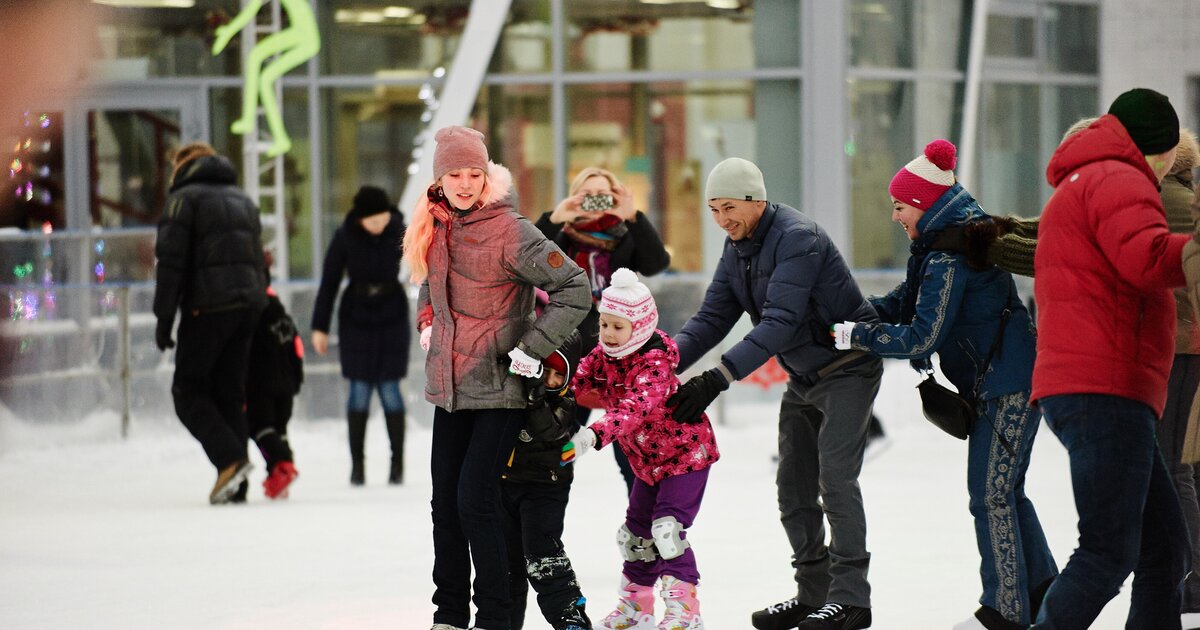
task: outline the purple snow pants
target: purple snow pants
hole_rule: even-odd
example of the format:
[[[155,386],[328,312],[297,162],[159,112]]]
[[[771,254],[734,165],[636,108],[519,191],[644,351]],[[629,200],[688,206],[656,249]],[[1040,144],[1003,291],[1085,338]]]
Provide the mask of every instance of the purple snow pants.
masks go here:
[[[673,516],[685,530],[691,526],[700,507],[708,478],[709,468],[663,479],[656,485],[650,485],[639,478],[635,480],[630,494],[625,524],[634,535],[644,538],[651,538],[651,525],[657,518]],[[689,547],[682,555],[668,560],[657,558],[654,562],[628,561],[624,562],[624,574],[631,581],[640,585],[653,586],[659,577],[669,575],[687,583],[698,584],[699,574],[693,550]],[[686,540],[686,530],[679,535]]]

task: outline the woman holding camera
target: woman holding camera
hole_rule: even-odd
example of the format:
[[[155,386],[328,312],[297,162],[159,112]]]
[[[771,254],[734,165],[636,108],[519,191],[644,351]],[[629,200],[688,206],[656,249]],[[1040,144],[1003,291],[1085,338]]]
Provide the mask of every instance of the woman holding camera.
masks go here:
[[[660,273],[668,267],[670,259],[660,236],[645,214],[635,208],[632,194],[611,171],[596,167],[589,167],[582,170],[570,184],[568,197],[561,201],[553,211],[542,215],[535,224],[546,237],[552,240],[586,273],[593,296],[593,306],[578,328],[583,344],[583,356],[597,345],[599,316],[596,306],[602,291],[607,287],[612,273],[623,266],[646,277]],[[632,489],[633,475],[625,456],[618,447],[613,449],[628,490]],[[580,424],[586,424],[590,409],[582,404],[578,407]]]

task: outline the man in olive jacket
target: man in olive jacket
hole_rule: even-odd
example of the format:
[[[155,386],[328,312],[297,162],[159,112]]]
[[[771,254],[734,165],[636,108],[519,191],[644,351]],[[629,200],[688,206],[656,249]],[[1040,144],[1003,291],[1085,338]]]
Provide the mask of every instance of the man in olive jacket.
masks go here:
[[[159,222],[156,244],[157,275],[153,309],[157,318],[156,343],[160,350],[176,347],[170,336],[177,310],[181,311],[172,392],[177,416],[201,445],[219,474],[209,497],[211,504],[229,503],[251,468],[247,456],[247,421],[245,415],[245,385],[250,347],[256,322],[266,303],[266,278],[258,207],[236,185],[238,175],[231,162],[205,143],[192,143],[177,152],[171,193]]]
[[[777,491],[782,523],[792,547],[797,597],[753,614],[751,623],[759,630],[864,628],[870,626],[870,589],[867,579],[869,556],[865,542],[865,514],[857,478],[861,470],[871,408],[882,378],[882,360],[866,353],[836,354],[829,333],[831,323],[843,321],[879,321],[876,311],[863,297],[843,258],[826,233],[810,218],[792,207],[767,201],[762,173],[752,162],[731,157],[716,166],[707,180],[705,197],[716,222],[728,234],[722,257],[700,308],[675,337],[680,353],[680,370],[684,370],[724,339],[744,312],[749,314],[755,328],[721,356],[720,364],[685,383],[668,403],[676,406],[675,419],[685,422],[697,417],[731,382],[744,378],[774,356],[790,377],[779,414]],[[824,521],[827,517],[832,531],[832,543],[826,547]]]

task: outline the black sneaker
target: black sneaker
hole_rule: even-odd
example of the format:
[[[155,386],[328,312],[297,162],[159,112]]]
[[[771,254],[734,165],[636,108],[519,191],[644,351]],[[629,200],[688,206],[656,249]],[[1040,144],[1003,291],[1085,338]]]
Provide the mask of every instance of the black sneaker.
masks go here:
[[[981,606],[974,614],[975,617],[986,630],[1023,630],[1029,626],[1007,620],[1001,613],[990,607],[986,606]]]
[[[759,630],[788,630],[796,627],[799,622],[817,609],[802,603],[796,597],[791,599],[772,605],[753,613],[751,622],[753,627]]]
[[[810,614],[797,625],[798,630],[862,630],[870,627],[872,622],[870,609],[846,605],[834,602],[829,602]]]
[[[574,602],[560,613],[558,620],[553,625],[554,630],[591,630],[592,626],[591,622],[585,612],[586,598],[581,596],[578,600]]]

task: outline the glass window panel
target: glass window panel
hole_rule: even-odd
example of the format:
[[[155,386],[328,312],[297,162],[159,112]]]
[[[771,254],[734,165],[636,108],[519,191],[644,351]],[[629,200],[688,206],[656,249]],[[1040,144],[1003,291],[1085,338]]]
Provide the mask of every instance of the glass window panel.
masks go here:
[[[94,79],[134,81],[152,77],[214,75],[235,75],[240,73],[240,57],[237,37],[232,41],[226,51],[215,57],[210,54],[215,26],[233,17],[238,3],[225,0],[195,0],[194,6],[183,8],[150,8],[120,7],[98,12],[100,22],[96,27],[98,58],[92,63],[91,72]]]
[[[857,268],[890,268],[903,267],[908,256],[909,241],[903,230],[891,221],[891,209],[888,186],[896,171],[912,159],[934,138],[958,138],[961,115],[962,89],[959,83],[927,81],[882,81],[855,80],[850,82],[849,98],[853,128],[849,145],[851,176],[851,213],[853,266]]]
[[[1040,184],[1044,179],[1046,160],[1041,151],[1041,139],[1036,131],[1042,127],[1039,103],[1040,89],[1037,85],[986,83],[982,86],[979,117],[979,144],[976,170],[978,183],[974,184],[972,192],[990,214],[1032,216],[1040,214],[1043,193]]]
[[[1098,18],[1099,8],[1095,6],[1072,4],[1048,4],[1043,10],[1046,46],[1046,69],[1057,72],[1080,73],[1089,73],[1093,74],[1098,72]]]
[[[851,66],[926,69],[964,69],[969,41],[971,12],[966,1],[948,2],[944,0],[851,0],[849,11],[849,38]]]
[[[986,53],[989,57],[1014,58],[1032,58],[1035,54],[1035,21],[1034,17],[999,15],[990,15],[987,20]]]
[[[470,124],[485,134],[490,159],[509,168],[513,176],[520,211],[534,220],[543,212],[552,210],[556,201],[554,197],[554,158],[550,106],[550,88],[544,85],[495,85],[483,87],[477,98]]]
[[[155,225],[161,213],[168,191],[173,170],[171,154],[180,144],[180,115],[178,110],[90,110],[87,115],[88,133],[88,168],[90,183],[89,212],[93,226],[107,228],[123,228]]]
[[[715,164],[728,156],[741,156],[762,163],[770,198],[798,206],[800,162],[799,113],[799,83],[794,81],[760,82],[732,81],[642,84],[601,84],[568,86],[567,95],[569,116],[568,139],[568,181],[584,167],[599,166],[613,171],[634,194],[635,202],[657,227],[672,255],[672,270],[691,272],[703,270],[706,239],[721,244],[714,225],[711,231],[703,228],[709,221],[702,196],[704,178]],[[771,159],[760,159],[766,149]]]
[[[291,279],[312,277],[311,228],[310,212],[313,206],[309,183],[314,169],[310,159],[310,134],[308,114],[308,94],[305,88],[284,89],[282,107],[284,124],[293,143],[292,149],[284,156],[284,212],[288,241],[288,272]],[[241,89],[227,88],[213,88],[210,94],[210,108],[212,143],[219,152],[228,157],[245,178],[245,165],[243,153],[243,136],[229,132],[229,125],[241,114]],[[269,245],[274,236],[271,219],[264,219],[263,245]],[[266,215],[274,212],[271,197],[265,197],[258,201],[261,211]],[[260,185],[263,189],[273,187],[273,170],[260,178]],[[263,156],[262,165],[269,161]]]
[[[41,229],[47,222],[54,230],[66,227],[66,203],[65,194],[63,113],[55,111],[28,111],[19,116],[18,120],[7,120],[0,124],[0,186],[0,228]]]
[[[799,65],[799,4],[792,0],[742,0],[738,2],[683,0],[648,2],[637,0],[573,0],[566,4],[567,70],[580,71],[675,70],[720,70]],[[767,42],[755,37],[755,31],[767,22],[766,32],[780,34]]]
[[[319,4],[319,23],[325,36],[321,54],[323,71],[332,74],[413,74],[424,76],[436,68],[448,66],[453,59],[469,14],[470,0],[444,0],[437,2],[410,0],[348,0]],[[543,72],[549,70],[550,49],[549,0],[513,0],[491,67],[492,72]]]
[[[325,124],[324,210],[322,218],[322,238],[327,243],[336,228],[342,224],[356,192],[362,185],[375,185],[388,192],[393,201],[398,202],[408,179],[407,169],[413,158],[414,140],[424,127],[420,119],[426,107],[418,97],[419,86],[378,86],[367,88],[333,88],[322,91],[322,107]],[[410,208],[400,208],[407,218]]]

